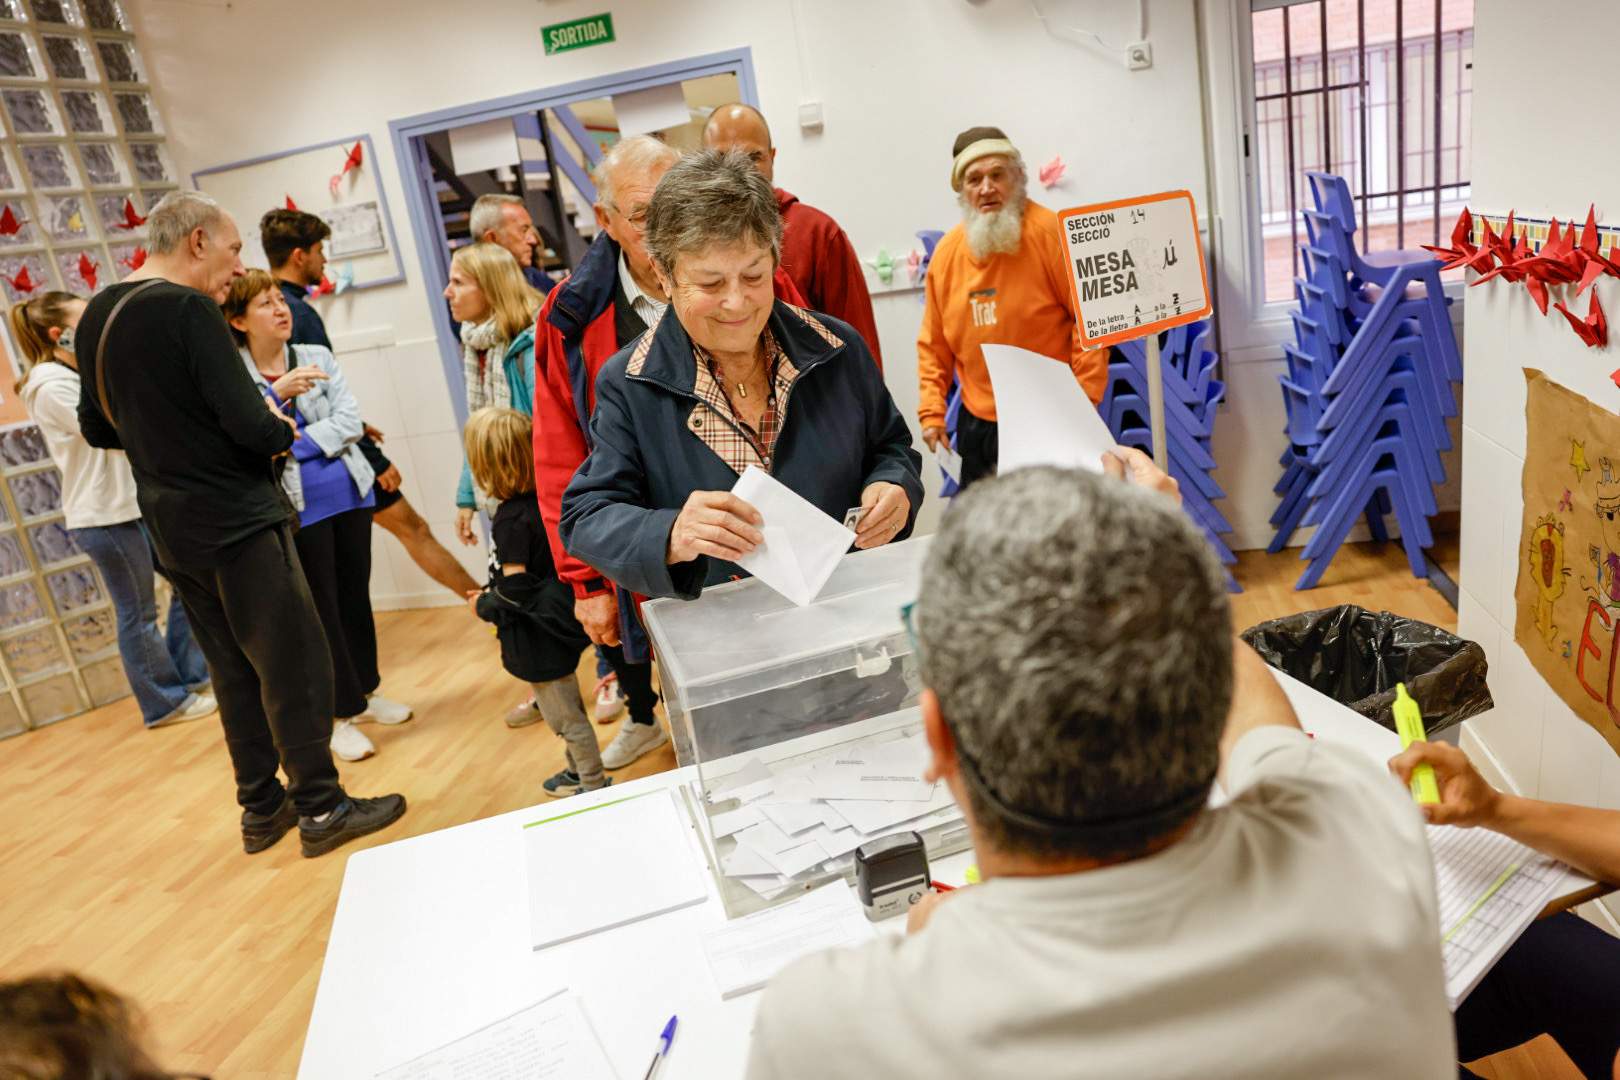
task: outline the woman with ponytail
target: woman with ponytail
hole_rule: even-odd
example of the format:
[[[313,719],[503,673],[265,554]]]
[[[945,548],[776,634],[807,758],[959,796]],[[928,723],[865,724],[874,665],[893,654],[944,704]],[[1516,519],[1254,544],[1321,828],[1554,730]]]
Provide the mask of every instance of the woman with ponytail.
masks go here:
[[[80,382],[72,336],[86,304],[70,293],[52,291],[11,307],[10,324],[23,366],[17,390],[44,437],[61,475],[65,524],[73,540],[95,563],[114,603],[121,662],[148,729],[208,716],[216,711],[208,670],[177,595],[170,604],[166,634],[159,630],[154,586],[155,558],[136,503],[136,485],[124,452],[92,448],[81,434],[78,419]]]

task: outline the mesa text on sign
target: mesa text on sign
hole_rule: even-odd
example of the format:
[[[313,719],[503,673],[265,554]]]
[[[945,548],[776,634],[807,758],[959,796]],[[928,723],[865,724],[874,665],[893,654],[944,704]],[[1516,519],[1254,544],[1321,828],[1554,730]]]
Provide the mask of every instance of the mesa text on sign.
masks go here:
[[[1207,316],[1212,310],[1194,204],[1188,191],[1176,191],[1061,211],[1060,216],[1083,345],[1096,346],[1134,339]]]
[[[611,13],[604,13],[541,28],[545,54],[549,55],[574,49],[615,41]]]

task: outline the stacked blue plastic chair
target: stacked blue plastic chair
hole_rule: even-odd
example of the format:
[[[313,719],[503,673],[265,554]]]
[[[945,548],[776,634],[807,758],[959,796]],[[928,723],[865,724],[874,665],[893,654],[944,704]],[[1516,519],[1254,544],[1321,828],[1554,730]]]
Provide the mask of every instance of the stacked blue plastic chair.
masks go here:
[[[1211,440],[1218,404],[1224,393],[1224,383],[1214,378],[1219,358],[1212,348],[1213,334],[1211,323],[1205,320],[1172,329],[1161,337],[1161,366],[1163,374],[1168,471],[1179,483],[1184,507],[1206,534],[1223,563],[1231,565],[1237,560],[1222,537],[1233,528],[1213,502],[1226,496],[1210,474],[1216,464],[1211,452]],[[1110,364],[1108,383],[1099,410],[1117,442],[1153,453],[1149,414],[1148,372],[1145,341],[1139,339],[1115,346]],[[1228,572],[1229,590],[1241,591]]]
[[[1301,557],[1309,562],[1295,589],[1314,588],[1356,522],[1364,516],[1375,540],[1387,540],[1386,515],[1394,514],[1413,575],[1429,576],[1425,550],[1434,543],[1429,519],[1438,511],[1433,488],[1446,479],[1440,455],[1452,447],[1446,421],[1457,414],[1454,384],[1462,379],[1462,367],[1440,280],[1440,262],[1417,250],[1361,254],[1356,250],[1354,205],[1346,181],[1332,174],[1307,172],[1314,206],[1302,212],[1308,239],[1299,248],[1304,276],[1295,279],[1294,342],[1284,347],[1287,371],[1279,377],[1286,411],[1289,445],[1279,461],[1285,470],[1274,490],[1282,499],[1270,521],[1277,529],[1269,551],[1282,551],[1300,525],[1317,526]]]

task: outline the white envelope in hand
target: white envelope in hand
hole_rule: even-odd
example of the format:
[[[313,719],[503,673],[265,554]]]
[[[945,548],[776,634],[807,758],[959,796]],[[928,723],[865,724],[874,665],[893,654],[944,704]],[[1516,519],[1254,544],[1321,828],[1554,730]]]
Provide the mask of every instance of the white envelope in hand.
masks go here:
[[[738,561],[739,565],[798,606],[811,604],[854,541],[856,534],[761,469],[749,465],[731,492],[757,509],[763,518],[764,543]]]

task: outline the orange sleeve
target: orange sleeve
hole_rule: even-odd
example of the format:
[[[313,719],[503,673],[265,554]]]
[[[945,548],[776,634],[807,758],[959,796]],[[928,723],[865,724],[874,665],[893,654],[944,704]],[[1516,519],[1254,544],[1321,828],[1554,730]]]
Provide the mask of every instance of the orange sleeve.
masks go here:
[[[918,418],[921,428],[943,427],[945,423],[946,401],[952,376],[957,366],[956,358],[946,340],[940,298],[936,285],[938,278],[932,265],[925,279],[925,309],[917,342],[918,358],[919,398]],[[936,247],[935,259],[940,253]]]

